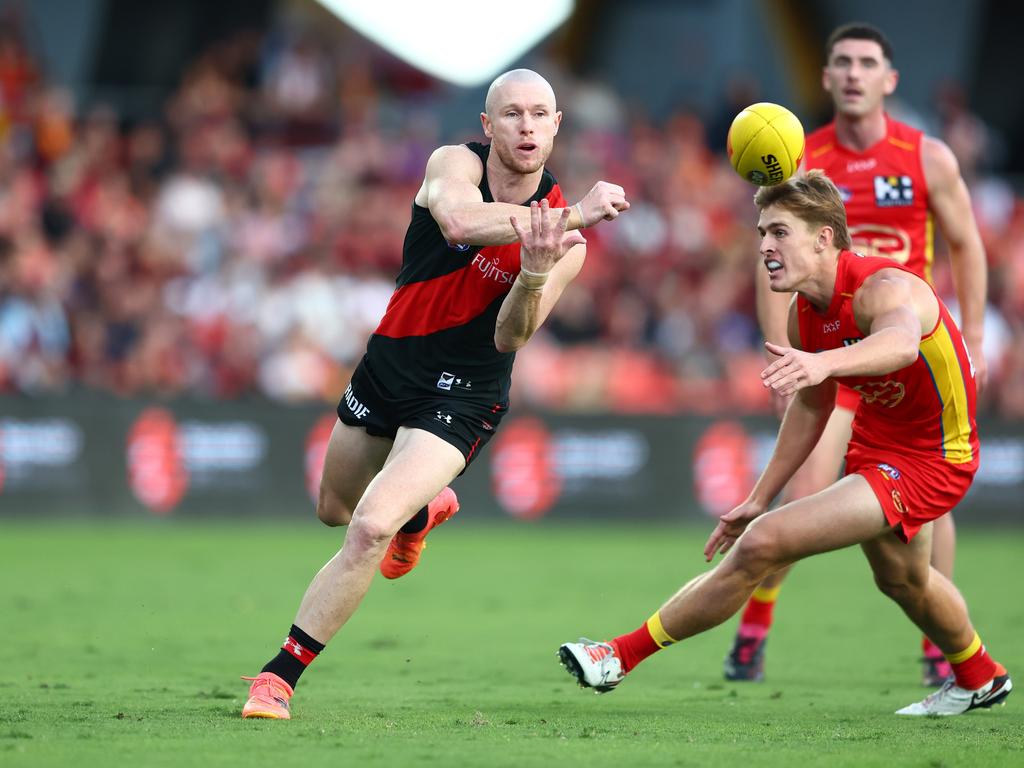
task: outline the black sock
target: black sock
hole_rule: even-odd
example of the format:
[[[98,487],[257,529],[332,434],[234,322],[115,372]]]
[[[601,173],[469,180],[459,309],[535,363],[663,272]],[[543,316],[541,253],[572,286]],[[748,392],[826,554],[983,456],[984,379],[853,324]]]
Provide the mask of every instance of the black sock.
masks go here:
[[[427,526],[429,519],[428,507],[422,507],[406,524],[401,527],[400,531],[404,533],[419,533]]]
[[[284,679],[294,690],[299,678],[306,668],[317,656],[324,649],[325,645],[317,641],[293,624],[288,635],[277,655],[260,670],[273,673]]]

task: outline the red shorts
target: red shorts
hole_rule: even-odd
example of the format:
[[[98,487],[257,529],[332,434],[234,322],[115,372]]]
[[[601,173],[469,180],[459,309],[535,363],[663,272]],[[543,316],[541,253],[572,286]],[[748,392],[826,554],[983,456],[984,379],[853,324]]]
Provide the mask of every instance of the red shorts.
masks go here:
[[[876,449],[851,443],[846,456],[846,475],[862,474],[871,486],[890,525],[896,526],[896,533],[904,542],[909,542],[922,526],[951,511],[967,492],[977,468],[977,461],[963,465],[951,464],[943,459]]]
[[[860,401],[860,393],[852,388],[839,383],[836,398],[835,407],[851,411],[856,411]]]

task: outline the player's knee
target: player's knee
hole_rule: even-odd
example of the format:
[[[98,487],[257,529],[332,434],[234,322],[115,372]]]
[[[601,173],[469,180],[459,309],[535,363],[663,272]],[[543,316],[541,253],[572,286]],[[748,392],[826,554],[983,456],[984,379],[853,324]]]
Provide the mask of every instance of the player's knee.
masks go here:
[[[336,496],[321,489],[316,508],[317,515],[321,522],[331,527],[347,525],[352,521],[352,510]]]
[[[346,547],[350,546],[362,551],[374,552],[383,549],[395,534],[393,527],[383,524],[373,515],[360,512],[353,516],[349,529],[346,535]]]
[[[772,526],[760,525],[756,524],[747,529],[735,544],[737,566],[754,579],[758,581],[778,570],[780,566],[784,564],[781,542]]]
[[[916,602],[923,594],[923,585],[917,584],[914,580],[898,574],[875,573],[875,582],[879,590],[885,595],[900,605]]]

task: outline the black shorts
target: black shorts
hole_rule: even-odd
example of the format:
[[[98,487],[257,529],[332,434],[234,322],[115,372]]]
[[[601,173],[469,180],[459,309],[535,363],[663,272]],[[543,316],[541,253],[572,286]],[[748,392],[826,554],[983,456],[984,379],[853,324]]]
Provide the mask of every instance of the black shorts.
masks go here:
[[[365,428],[369,435],[394,439],[399,427],[417,428],[432,433],[457,448],[465,458],[467,467],[493,435],[508,408],[508,402],[487,404],[462,398],[429,395],[412,398],[392,398],[380,382],[375,380],[362,361],[355,370],[350,383],[336,408],[339,418],[345,425]]]

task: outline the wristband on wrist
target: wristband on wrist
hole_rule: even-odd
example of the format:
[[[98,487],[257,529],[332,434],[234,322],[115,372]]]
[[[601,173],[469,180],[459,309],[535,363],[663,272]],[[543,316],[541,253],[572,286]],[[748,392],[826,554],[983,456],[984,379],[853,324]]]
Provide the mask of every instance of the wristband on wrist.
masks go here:
[[[581,201],[578,201],[574,206],[579,214],[580,220],[580,224],[579,229],[582,229],[586,227],[585,219],[582,210]]]
[[[548,279],[550,272],[536,273],[521,267],[517,280],[524,289],[531,290],[542,290]]]

